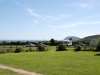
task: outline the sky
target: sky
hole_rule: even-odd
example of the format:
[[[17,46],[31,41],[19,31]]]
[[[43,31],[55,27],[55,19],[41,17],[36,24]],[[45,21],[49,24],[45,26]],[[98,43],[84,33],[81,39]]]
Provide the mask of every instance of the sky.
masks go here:
[[[100,0],[0,0],[0,40],[45,40],[49,40],[52,38],[56,40],[62,40],[66,37],[69,36],[74,36],[78,37],[83,38],[87,36],[93,35],[100,34]]]

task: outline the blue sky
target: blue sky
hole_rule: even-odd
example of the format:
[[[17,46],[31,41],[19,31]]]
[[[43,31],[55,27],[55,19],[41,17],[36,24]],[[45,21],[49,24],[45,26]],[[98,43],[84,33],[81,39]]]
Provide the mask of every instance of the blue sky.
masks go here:
[[[100,0],[0,0],[0,39],[3,40],[45,40],[49,40],[52,38],[54,38],[56,40],[63,40],[65,37],[70,36],[76,36],[81,38],[92,35],[99,34],[100,30]]]

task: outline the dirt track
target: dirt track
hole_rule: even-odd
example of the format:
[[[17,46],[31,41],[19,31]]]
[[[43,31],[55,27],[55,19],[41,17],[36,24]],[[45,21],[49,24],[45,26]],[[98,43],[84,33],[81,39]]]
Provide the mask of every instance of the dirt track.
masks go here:
[[[32,72],[31,72],[24,70],[11,67],[2,65],[0,65],[1,70],[2,69],[5,69],[13,71],[24,75],[42,75],[44,74],[40,74]]]

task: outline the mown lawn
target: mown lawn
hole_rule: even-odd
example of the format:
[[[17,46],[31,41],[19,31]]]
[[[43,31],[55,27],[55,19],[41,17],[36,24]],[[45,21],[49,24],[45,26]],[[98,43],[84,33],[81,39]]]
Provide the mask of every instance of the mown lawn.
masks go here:
[[[56,50],[55,48],[57,47],[51,47],[51,50],[50,51],[42,52],[28,52],[16,53],[12,53],[0,54],[0,64],[1,64],[17,68],[20,68],[26,70],[40,73],[46,75],[100,75],[100,56],[99,52],[89,52],[83,51],[85,52],[79,51],[81,52],[75,52],[71,50],[65,51],[57,51],[56,53],[55,49]]]
[[[0,69],[0,75],[21,75],[23,74],[19,74],[15,72],[8,70],[4,70]]]

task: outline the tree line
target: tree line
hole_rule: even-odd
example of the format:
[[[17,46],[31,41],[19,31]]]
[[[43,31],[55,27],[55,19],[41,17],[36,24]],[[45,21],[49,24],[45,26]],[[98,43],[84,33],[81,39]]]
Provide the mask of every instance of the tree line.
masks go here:
[[[24,45],[30,43],[35,44],[38,42],[31,41],[21,42],[23,41],[13,41],[9,42],[5,41],[2,41],[1,43],[0,41],[0,45]],[[56,46],[63,43],[62,41],[58,41],[52,38],[51,37],[50,41],[37,41],[39,42],[37,43],[42,43],[46,45]]]

